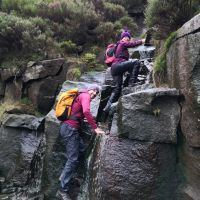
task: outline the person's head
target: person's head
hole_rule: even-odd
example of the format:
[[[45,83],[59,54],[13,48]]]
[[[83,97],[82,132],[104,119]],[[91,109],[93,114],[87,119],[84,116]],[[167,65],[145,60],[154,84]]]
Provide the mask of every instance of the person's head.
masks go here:
[[[89,86],[87,89],[87,90],[91,98],[92,99],[93,99],[97,96],[100,91],[100,87],[97,85],[96,84]]]
[[[130,32],[126,31],[123,31],[121,34],[121,38],[120,36],[121,41],[127,42],[128,41],[131,39],[131,35]]]

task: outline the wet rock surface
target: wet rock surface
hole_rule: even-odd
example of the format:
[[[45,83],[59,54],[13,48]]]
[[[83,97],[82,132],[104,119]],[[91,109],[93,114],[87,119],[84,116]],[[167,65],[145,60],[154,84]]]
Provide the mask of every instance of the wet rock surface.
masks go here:
[[[44,166],[42,182],[42,186],[44,194],[46,199],[52,200],[55,199],[55,195],[59,186],[59,182],[58,179],[66,160],[65,155],[65,148],[60,135],[59,136],[60,123],[56,118],[54,114],[54,110],[51,110],[48,114],[45,119],[45,128],[46,142],[46,146],[44,162]]]
[[[181,162],[180,165],[183,169],[183,174],[184,180],[182,180],[182,186],[183,194],[182,199],[189,199],[194,200],[199,199],[200,193],[199,175],[200,169],[199,151],[200,143],[200,111],[199,107],[200,103],[199,99],[200,95],[200,44],[199,46],[200,40],[200,14],[198,14],[188,22],[181,27],[177,32],[177,37],[175,42],[171,46],[167,54],[167,73],[168,83],[171,87],[175,87],[180,90],[184,97],[181,102],[181,108],[182,108],[180,125],[182,134],[181,136],[185,142],[179,147],[181,153],[180,158]]]
[[[103,71],[99,72],[91,72],[83,73],[85,74],[81,75],[80,80],[81,82],[94,83],[101,84],[99,85],[103,84],[105,76],[105,72],[101,72]]]
[[[1,189],[0,193],[7,199],[15,199],[18,195],[18,199],[22,199],[22,193],[30,194],[34,194],[40,191],[42,158],[44,146],[43,138],[41,134],[33,131],[29,131],[25,129],[1,128],[0,131],[1,138],[0,143],[1,148],[0,151],[0,168],[1,180],[3,177],[4,181],[1,184]],[[27,191],[30,186],[31,190]]]
[[[149,89],[125,95],[119,100],[118,108],[119,118],[118,116],[119,137],[126,137],[132,139],[140,140],[145,141],[159,142],[168,143],[177,143],[177,130],[180,118],[180,107],[178,103],[178,98],[179,94],[178,90],[174,89],[160,88],[155,88],[153,89]]]
[[[167,55],[167,64],[168,66],[167,70],[169,86],[178,88],[183,94],[185,99],[182,102],[182,112],[181,125],[182,131],[190,145],[196,147],[200,147],[200,121],[199,123],[200,116],[200,112],[199,108],[200,102],[199,103],[200,91],[200,83],[199,79],[200,73],[200,45],[199,47],[200,39],[200,32],[192,33],[196,30],[199,30],[200,24],[196,22],[200,20],[200,15],[198,15],[188,22],[180,29],[179,28],[178,34],[185,35],[185,37],[180,38],[175,42],[172,45]]]
[[[176,154],[174,145],[164,144],[157,144],[149,142],[144,142],[134,141],[127,139],[121,139],[113,136],[107,137],[106,138],[102,138],[97,145],[95,149],[96,153],[93,159],[92,167],[90,170],[89,199],[104,200],[113,200],[124,199],[128,200],[137,199],[164,199],[168,200],[174,198],[176,182],[175,173]]]

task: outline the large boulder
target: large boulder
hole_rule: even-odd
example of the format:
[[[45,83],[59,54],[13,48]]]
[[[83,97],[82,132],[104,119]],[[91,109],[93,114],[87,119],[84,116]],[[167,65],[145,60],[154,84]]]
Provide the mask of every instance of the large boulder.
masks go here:
[[[46,147],[44,159],[44,163],[42,183],[43,191],[45,195],[45,198],[51,200],[55,199],[55,195],[57,190],[59,186],[58,182],[59,176],[61,172],[64,165],[65,159],[66,159],[64,154],[65,150],[65,148],[61,138],[59,134],[60,124],[60,122],[56,119],[54,110],[52,110],[46,115],[45,120],[45,127]]]
[[[7,127],[0,127],[0,139],[1,137],[0,144],[1,148],[0,149],[0,171],[1,177],[6,181],[1,184],[1,189],[0,193],[5,195],[20,192],[23,187],[23,191],[30,186],[33,190],[29,193],[36,193],[40,190],[41,186],[41,180],[42,162],[44,145],[44,141],[42,135],[38,132],[32,130],[24,129],[15,129]],[[25,194],[28,195],[29,191]],[[17,199],[23,199],[22,197]],[[11,198],[5,198],[8,199],[13,199]]]
[[[27,89],[27,94],[29,98],[38,110],[43,113],[47,113],[52,107],[54,103],[57,92],[59,85],[60,81],[55,77],[49,77],[44,79],[35,81],[31,83],[31,84]]]
[[[3,119],[2,121],[2,125],[6,127],[12,127],[21,128],[25,128],[31,130],[37,130],[42,128],[42,124],[44,117],[38,118],[32,115],[23,114],[17,115],[19,114],[5,114]]]
[[[53,60],[45,60],[38,63],[34,63],[31,65],[29,65],[23,75],[23,82],[27,82],[31,80],[34,80],[43,78],[51,76],[55,76],[58,73],[65,61],[64,59],[55,59]]]
[[[52,107],[56,96],[60,86],[66,79],[66,76],[69,66],[73,64],[72,62],[67,62],[62,58],[58,58],[60,59],[47,60],[36,62],[30,62],[24,67],[20,68],[14,67],[6,69],[0,69],[0,96],[6,100],[18,101],[24,96],[29,98],[37,109],[42,113],[48,113]]]
[[[179,172],[181,172],[183,177],[187,180],[184,185],[182,193],[182,199],[184,199],[199,200],[200,198],[200,187],[199,189],[200,183],[199,175],[200,173],[200,169],[199,165],[200,161],[200,153],[199,149],[193,148],[189,146],[186,141],[183,141],[180,147],[181,150],[177,151],[179,152],[179,160],[181,161],[179,165],[180,167]]]
[[[44,113],[48,113],[51,109],[54,103],[60,85],[66,80],[66,76],[69,66],[70,62],[64,62],[64,59],[56,59],[52,60],[48,60],[39,62],[38,65],[34,65],[31,67],[32,73],[29,72],[27,76],[24,76],[24,79],[26,79],[27,83],[25,87],[25,91],[30,99],[40,112]],[[41,71],[37,71],[34,67],[38,68],[36,66],[40,66]]]
[[[168,143],[177,143],[177,131],[180,118],[180,107],[178,101],[179,91],[175,89],[159,88],[150,89],[125,95],[119,100],[118,107],[119,116],[118,119],[119,133],[118,133],[120,137],[125,137],[138,140]]]
[[[200,102],[200,79],[199,81],[200,73],[200,37],[200,32],[198,31],[200,28],[200,14],[199,14],[184,25],[178,30],[177,39],[171,46],[167,55],[167,72],[168,82],[171,87],[175,87],[179,89],[183,94],[185,98],[182,102],[182,109],[181,128],[183,133],[187,139],[187,142],[192,146],[196,147],[200,147],[200,108],[199,110]]]
[[[183,173],[184,178],[185,186],[183,190],[185,194],[182,199],[190,199],[195,200],[199,199],[200,193],[199,175],[200,173],[200,153],[199,149],[200,145],[200,78],[200,34],[200,13],[193,18],[181,27],[177,32],[177,37],[175,41],[171,46],[167,54],[167,73],[168,83],[170,87],[175,87],[180,90],[184,97],[181,102],[181,108],[182,108],[180,124],[180,129],[182,134],[180,134],[185,142],[180,149],[182,150],[180,157],[181,162],[180,166],[182,166],[184,174]]]
[[[88,197],[85,199],[92,200],[112,200],[127,199],[125,200],[140,199],[157,200],[162,199],[164,200],[175,199],[176,183],[175,165],[176,163],[176,153],[175,146],[170,144],[159,144],[148,142],[142,142],[119,138],[112,135],[110,136],[104,136],[100,139],[99,139],[93,152],[93,156],[90,160],[90,164],[87,193]]]

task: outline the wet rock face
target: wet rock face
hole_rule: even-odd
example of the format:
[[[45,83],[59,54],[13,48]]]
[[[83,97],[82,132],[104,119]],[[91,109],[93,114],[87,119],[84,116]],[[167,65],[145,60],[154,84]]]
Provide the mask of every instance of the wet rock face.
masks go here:
[[[89,72],[85,73],[80,77],[80,81],[86,82],[88,83],[92,83],[103,84],[105,75],[105,73],[101,71],[102,72]]]
[[[168,81],[171,87],[175,87],[181,90],[185,98],[182,102],[182,109],[181,128],[183,133],[187,139],[187,142],[192,146],[196,147],[200,147],[200,112],[199,108],[200,104],[200,79],[199,81],[200,73],[200,30],[199,32],[200,24],[200,14],[191,20],[184,25],[178,32],[178,36],[177,41],[172,44],[167,55],[167,71]]]
[[[42,185],[43,191],[46,199],[53,200],[55,199],[55,195],[59,186],[59,176],[66,160],[65,155],[65,148],[63,142],[62,144],[62,139],[59,134],[60,122],[56,119],[54,114],[54,110],[51,110],[46,117],[45,122],[45,126],[46,144],[46,148],[44,162]]]
[[[179,123],[180,117],[180,107],[178,103],[178,99],[179,93],[176,89],[154,88],[155,89],[149,89],[139,92],[129,94],[122,97],[119,102],[118,107],[119,115],[118,120],[119,134],[118,132],[119,137],[125,137],[138,140],[168,143],[177,143],[177,128]]]
[[[40,177],[36,177],[37,172],[33,170],[37,161],[42,159],[42,156],[35,161],[34,160],[37,154],[36,152],[41,148],[39,148],[42,138],[39,133],[21,129],[4,128],[0,128],[0,138],[1,136],[0,144],[1,148],[0,149],[0,176],[6,179],[2,185],[0,193],[12,193],[18,190],[19,192],[21,187],[28,186],[28,183],[30,183],[32,178],[39,184],[40,180],[39,181]]]
[[[176,184],[175,171],[175,164],[176,160],[175,151],[175,146],[166,144],[158,144],[147,142],[140,142],[127,139],[120,139],[116,137],[105,137],[98,144],[96,147],[96,155],[94,155],[94,159],[90,170],[89,197],[90,200],[115,200],[124,199],[128,200],[137,199],[150,199],[154,200],[161,199],[166,200],[173,199],[175,195]]]
[[[199,102],[200,96],[200,44],[200,14],[199,14],[185,24],[178,30],[177,35],[176,41],[172,44],[167,54],[167,76],[170,87],[175,87],[180,90],[184,97],[181,103],[182,110],[181,115],[181,130],[185,139],[185,143],[181,149],[180,159],[182,157],[180,166],[184,169],[183,171],[183,175],[185,178],[182,182],[186,185],[183,189],[183,195],[182,199],[190,199],[195,200],[199,199],[200,193],[200,185],[199,181],[200,167],[199,151],[200,143],[200,100]]]
[[[193,148],[191,147],[187,144],[183,144],[182,152],[180,152],[180,158],[184,164],[183,167],[183,169],[185,173],[188,180],[188,181],[185,186],[183,191],[184,193],[184,197],[187,196],[193,200],[199,199],[200,197],[200,188],[199,190],[200,182],[199,176],[200,172],[200,167],[199,169],[198,165],[200,162],[200,152],[198,148]]]

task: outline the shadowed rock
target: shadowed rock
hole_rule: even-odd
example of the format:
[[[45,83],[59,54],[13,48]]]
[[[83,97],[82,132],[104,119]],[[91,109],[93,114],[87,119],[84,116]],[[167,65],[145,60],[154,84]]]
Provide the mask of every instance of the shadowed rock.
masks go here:
[[[14,191],[17,197],[18,195],[18,199],[23,199],[20,193],[26,193],[26,195],[30,194],[32,195],[36,193],[40,190],[41,186],[40,184],[41,182],[42,161],[44,153],[44,142],[43,138],[39,132],[31,131],[27,129],[16,129],[4,127],[0,128],[0,138],[1,136],[0,144],[1,148],[0,149],[0,172],[1,176],[5,178],[5,180],[1,186],[1,193],[7,196],[6,194],[14,193]],[[6,199],[12,199],[11,197]],[[10,195],[13,197],[14,195]],[[23,190],[20,189],[23,188]]]

